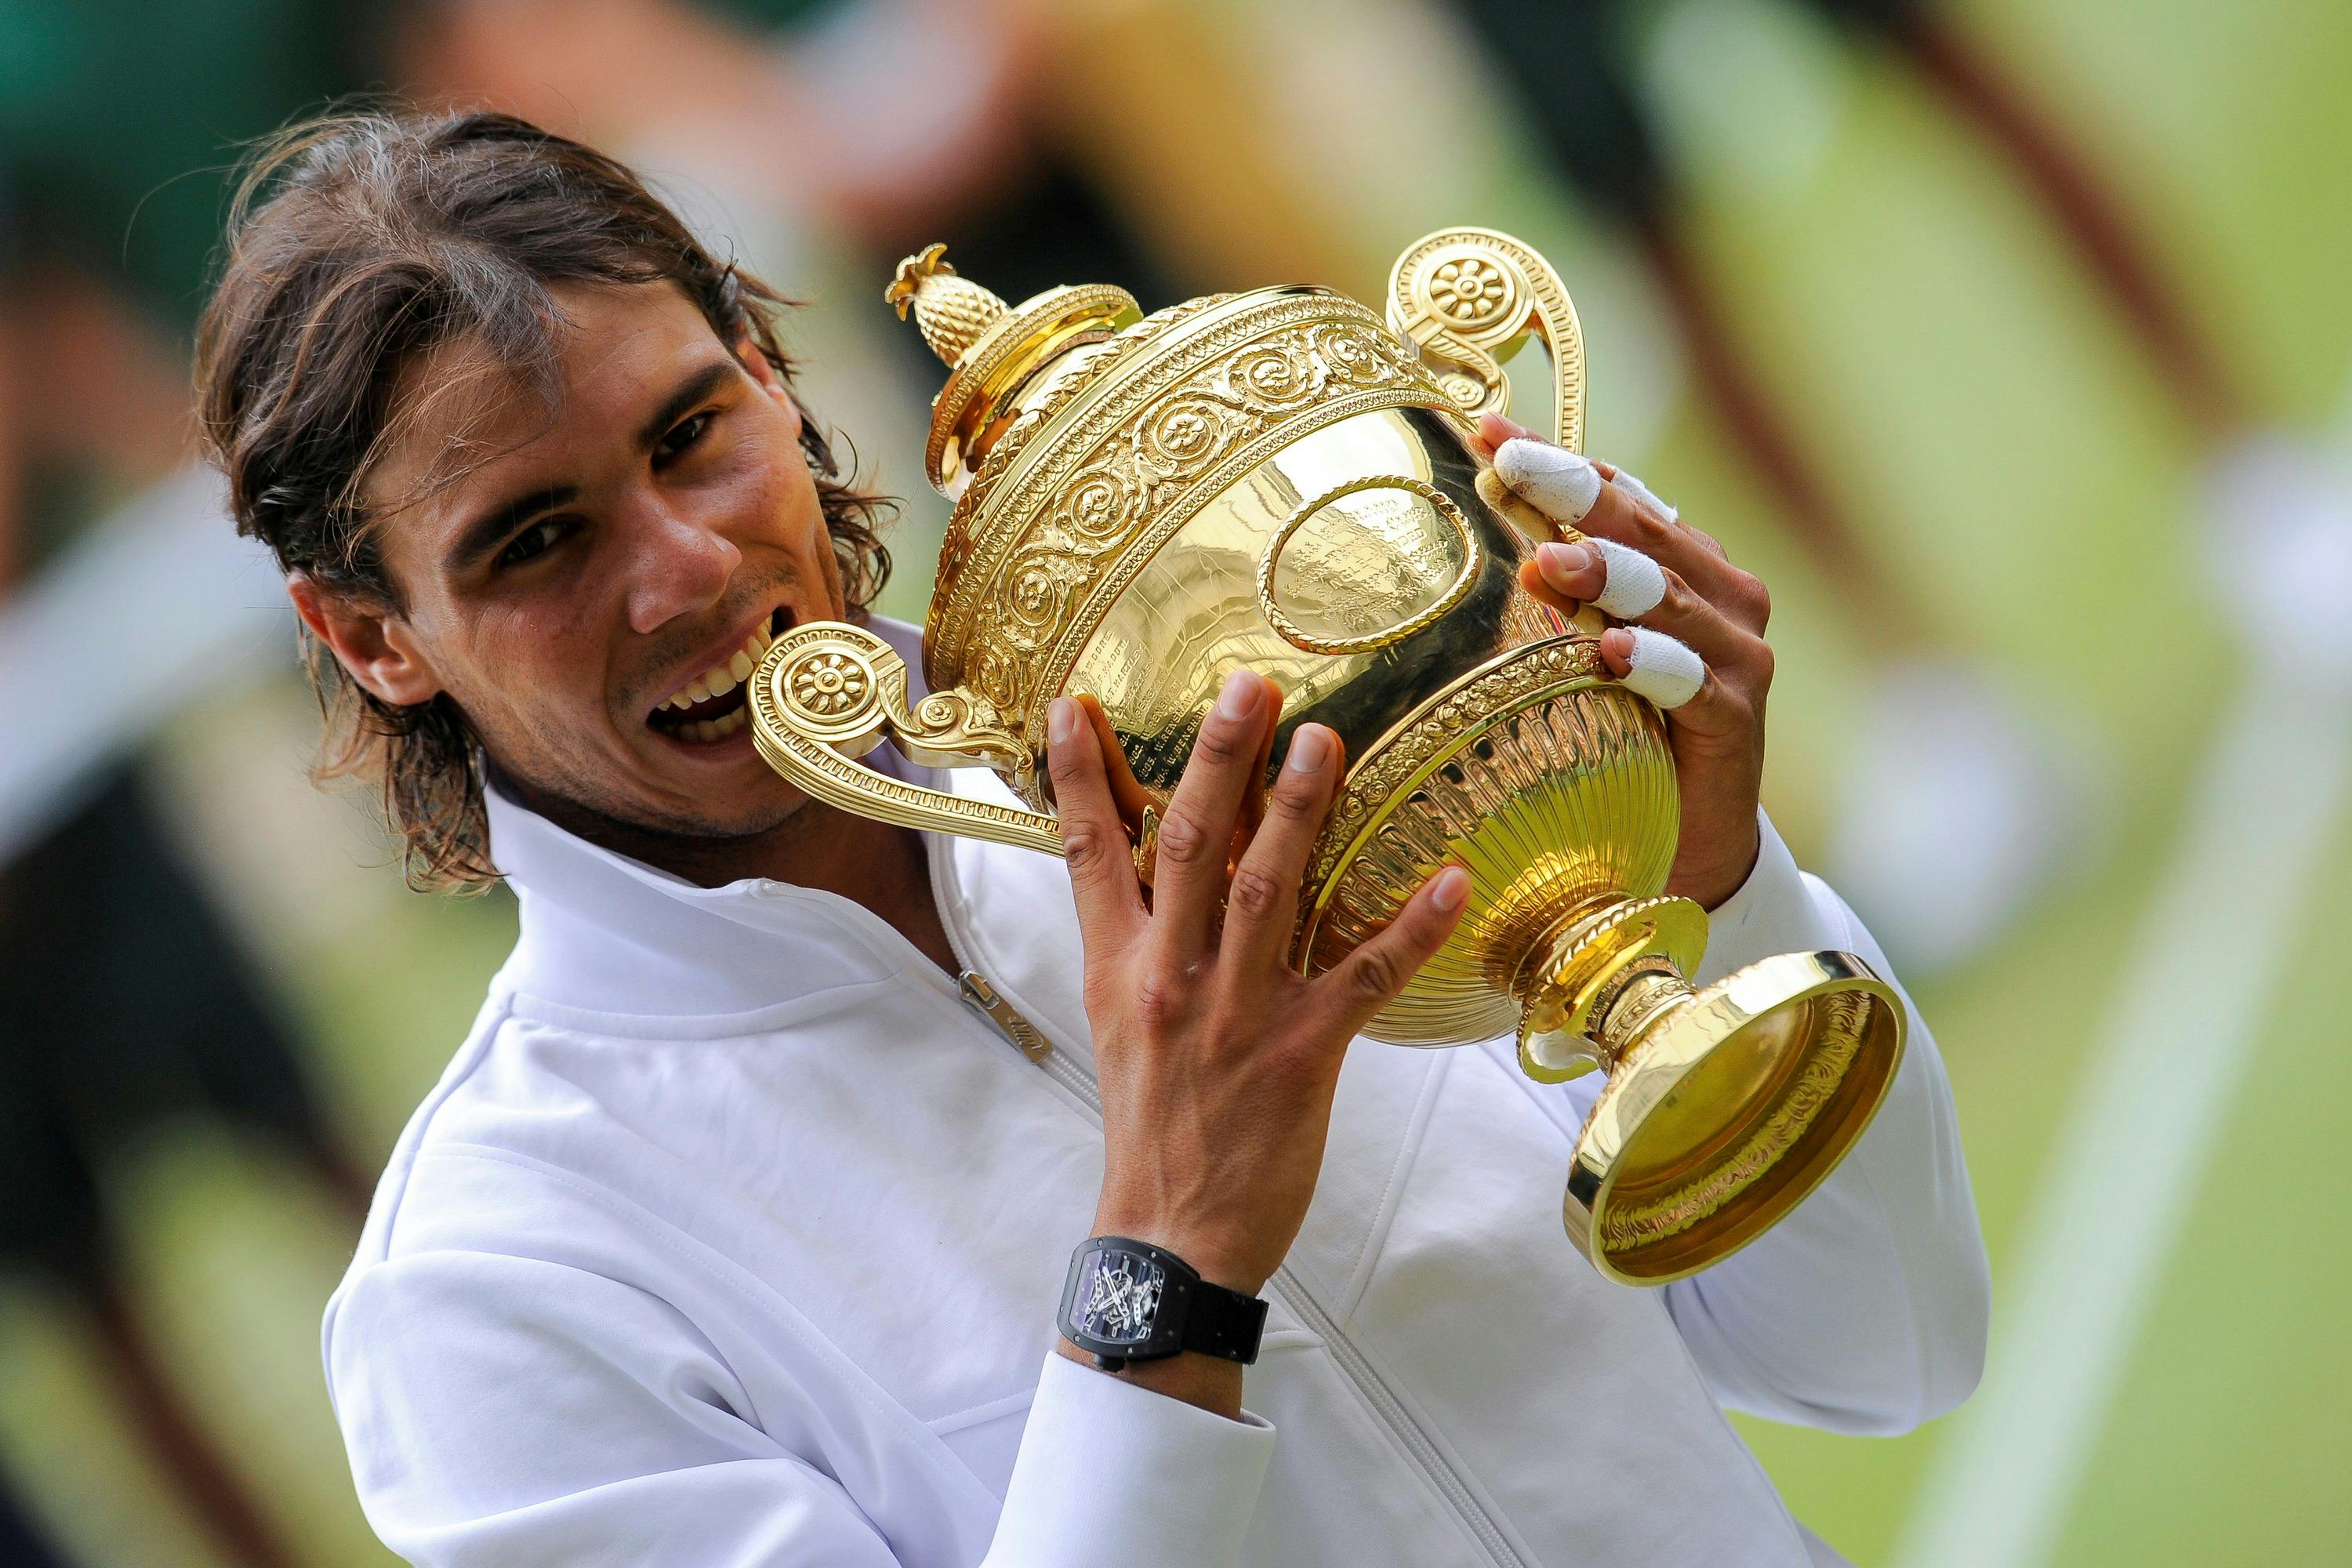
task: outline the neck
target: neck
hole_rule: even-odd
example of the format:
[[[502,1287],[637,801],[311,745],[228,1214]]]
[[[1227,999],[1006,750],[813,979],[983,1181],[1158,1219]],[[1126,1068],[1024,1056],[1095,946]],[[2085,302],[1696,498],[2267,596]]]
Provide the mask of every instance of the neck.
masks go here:
[[[583,839],[708,888],[758,876],[839,895],[868,910],[889,924],[939,966],[952,975],[959,968],[938,912],[920,834],[808,801],[772,828],[731,837],[694,837],[636,827],[549,797],[509,781],[507,785],[535,811]]]

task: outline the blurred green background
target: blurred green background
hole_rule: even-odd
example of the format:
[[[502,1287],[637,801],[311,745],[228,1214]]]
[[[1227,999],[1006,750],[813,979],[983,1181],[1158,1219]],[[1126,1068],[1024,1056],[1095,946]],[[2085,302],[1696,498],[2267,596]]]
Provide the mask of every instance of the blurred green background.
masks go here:
[[[2323,565],[2352,526],[2352,9],[2336,1],[1632,0],[857,0],[120,4],[0,0],[0,1560],[78,1564],[348,1564],[387,1560],[356,1509],[317,1364],[317,1316],[348,1255],[373,1173],[458,1040],[512,934],[510,903],[406,893],[363,794],[321,795],[305,776],[317,730],[274,587],[187,481],[186,356],[236,142],[352,90],[511,106],[633,159],[803,307],[788,326],[812,402],[906,508],[887,610],[919,620],[945,506],[920,484],[921,423],[937,369],[878,300],[896,256],[942,237],[968,274],[1013,297],[1057,281],[1118,280],[1156,306],[1205,289],[1317,280],[1378,300],[1390,259],[1429,227],[1475,222],[1527,237],[1567,277],[1589,333],[1591,451],[1633,467],[1772,585],[1779,655],[1767,802],[1803,860],[1884,872],[1856,900],[1895,949],[1953,1074],[1997,1284],[1994,1381],[1975,1407],[1905,1438],[1868,1441],[1740,1421],[1797,1514],[1858,1563],[2336,1563],[2352,1540],[2352,1387],[2336,1331],[2352,1279],[2352,1163],[2339,1152],[2352,1058],[2332,976],[2352,942],[2352,838],[2341,767],[2352,684],[2313,673],[2352,609],[2315,568],[2284,612],[2243,563],[2280,513]],[[1944,853],[1981,869],[1995,829],[2025,846],[1955,932],[1938,860],[1853,848],[1885,776],[1953,815]],[[2004,768],[1939,795],[1900,770],[1990,747]],[[203,605],[152,541],[220,555]],[[2096,1120],[2084,1106],[2120,1082],[2171,1108]],[[2057,1462],[2002,1468],[2010,1435],[2040,1433]],[[1927,724],[1921,744],[1887,760],[1888,712]],[[1942,670],[1946,695],[1903,707],[1906,669]],[[2088,1149],[2110,1181],[2069,1184]]]

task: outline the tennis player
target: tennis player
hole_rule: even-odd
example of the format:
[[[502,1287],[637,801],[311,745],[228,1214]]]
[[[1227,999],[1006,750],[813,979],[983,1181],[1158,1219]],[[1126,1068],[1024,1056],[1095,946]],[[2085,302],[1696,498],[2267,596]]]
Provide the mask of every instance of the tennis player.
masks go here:
[[[772,637],[800,622],[863,618],[919,666],[914,632],[866,613],[885,570],[873,500],[845,479],[793,390],[769,289],[711,254],[626,169],[583,146],[499,115],[359,114],[291,134],[255,168],[203,340],[204,421],[239,522],[282,563],[327,715],[329,768],[376,778],[420,883],[512,888],[521,930],[470,1034],[401,1140],[324,1331],[328,1380],[368,1518],[404,1558],[452,1568],[1232,1565],[1783,1565],[1839,1561],[1793,1519],[1724,1414],[1729,1408],[1845,1433],[1899,1433],[1955,1406],[1978,1380],[1987,1322],[1987,1271],[1943,1065],[1921,1021],[1879,1119],[1828,1182],[1767,1237],[1701,1275],[1651,1291],[1603,1282],[1560,1235],[1560,1176],[1594,1085],[1534,1085],[1507,1041],[1433,1053],[1349,1041],[1446,937],[1467,890],[1458,868],[1434,876],[1386,932],[1313,981],[1280,962],[1306,854],[1340,773],[1336,736],[1301,725],[1231,878],[1225,857],[1281,695],[1247,672],[1224,687],[1160,830],[1155,899],[1140,898],[1093,726],[1066,701],[1052,711],[1050,759],[1068,862],[845,816],[800,796],[754,754],[741,682]],[[1799,870],[1757,805],[1770,666],[1763,588],[1633,479],[1490,421],[1499,472],[1527,499],[1606,544],[1546,547],[1529,580],[1557,601],[1612,608],[1611,668],[1672,707],[1684,833],[1670,887],[1713,911],[1702,979],[1787,949],[1878,950],[1834,893]]]

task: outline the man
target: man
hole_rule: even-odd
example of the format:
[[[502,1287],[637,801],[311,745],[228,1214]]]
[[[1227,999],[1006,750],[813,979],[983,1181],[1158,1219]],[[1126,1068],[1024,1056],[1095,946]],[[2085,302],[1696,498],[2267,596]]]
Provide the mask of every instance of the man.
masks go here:
[[[1464,879],[1444,870],[1352,962],[1312,982],[1281,966],[1299,867],[1339,776],[1336,736],[1300,726],[1229,879],[1226,863],[1280,695],[1247,673],[1227,684],[1160,830],[1154,900],[1139,898],[1094,726],[1067,701],[1052,711],[1050,761],[1070,862],[910,834],[812,805],[766,770],[750,746],[740,680],[785,626],[858,613],[882,567],[868,500],[845,485],[793,399],[760,284],[717,262],[619,165],[514,120],[477,116],[343,119],[296,135],[257,170],[205,340],[205,419],[242,521],[276,549],[309,635],[341,765],[373,770],[422,878],[514,886],[522,931],[471,1037],[403,1139],[325,1330],[329,1380],[372,1522],[419,1564],[1799,1563],[1836,1560],[1795,1525],[1720,1412],[1727,1405],[1848,1431],[1901,1431],[1964,1398],[1982,1356],[1986,1275],[1942,1068],[1922,1027],[1877,1123],[1837,1173],[1766,1239],[1662,1292],[1602,1283],[1559,1235],[1559,1182],[1586,1096],[1529,1084],[1505,1043],[1439,1053],[1348,1042],[1451,929]],[[1697,652],[1712,666],[1674,723],[1686,827],[1673,885],[1715,908],[1709,973],[1787,948],[1874,948],[1833,895],[1800,874],[1756,810],[1767,652],[1761,589],[1629,480],[1520,437],[1499,458],[1527,494],[1671,568],[1642,635],[1609,634],[1612,668]],[[1053,1332],[1073,1247],[1115,1235],[1192,1268],[1234,1326],[1231,1343],[1109,1369]],[[1544,592],[1596,599],[1643,574],[1632,554],[1551,551]]]

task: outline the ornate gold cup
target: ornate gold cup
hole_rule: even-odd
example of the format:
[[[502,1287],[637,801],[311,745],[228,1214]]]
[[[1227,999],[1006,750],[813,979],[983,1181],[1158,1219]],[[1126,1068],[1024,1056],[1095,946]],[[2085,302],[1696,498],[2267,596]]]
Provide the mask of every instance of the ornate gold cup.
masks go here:
[[[1657,1284],[1706,1267],[1769,1227],[1832,1169],[1871,1120],[1901,1057],[1905,1016],[1892,991],[1854,954],[1780,954],[1695,991],[1707,920],[1691,901],[1662,895],[1678,835],[1675,773],[1661,714],[1612,680],[1598,657],[1599,612],[1565,616],[1522,590],[1517,565],[1555,527],[1512,498],[1469,445],[1476,413],[1506,405],[1503,362],[1534,333],[1550,349],[1559,440],[1580,444],[1584,366],[1575,312],[1555,272],[1523,244],[1487,230],[1430,235],[1399,258],[1383,321],[1349,298],[1304,286],[1199,298],[1148,317],[1118,288],[1057,288],[1013,307],[953,273],[936,245],[901,264],[887,294],[951,369],[935,405],[928,456],[932,481],[955,501],[923,642],[929,696],[910,706],[904,663],[871,631],[837,622],[797,626],[772,646],[750,686],[756,742],[777,772],[826,804],[895,823],[1059,852],[1044,758],[1045,706],[1055,694],[1092,694],[1124,748],[1139,868],[1149,879],[1156,824],[1225,674],[1248,664],[1286,694],[1268,778],[1301,721],[1327,723],[1345,739],[1348,771],[1305,885],[1294,960],[1308,973],[1338,963],[1448,859],[1468,868],[1474,887],[1459,930],[1368,1032],[1397,1045],[1454,1046],[1516,1030],[1523,1069],[1548,1083],[1600,1068],[1609,1078],[1574,1149],[1563,1208],[1570,1237],[1609,1278]],[[856,761],[885,738],[924,765],[988,765],[1034,810],[902,784]]]

